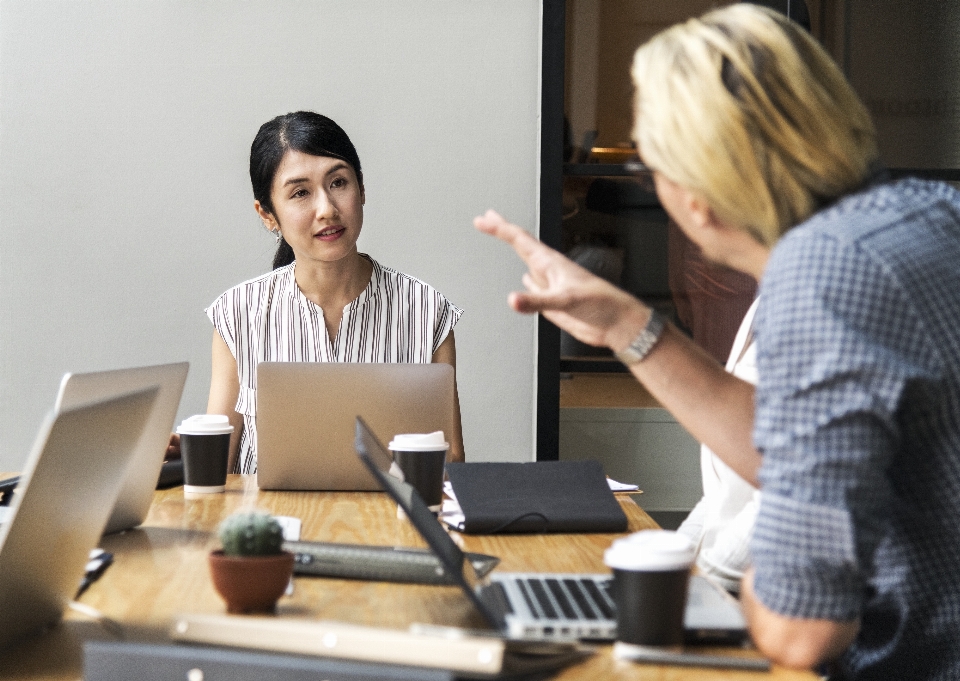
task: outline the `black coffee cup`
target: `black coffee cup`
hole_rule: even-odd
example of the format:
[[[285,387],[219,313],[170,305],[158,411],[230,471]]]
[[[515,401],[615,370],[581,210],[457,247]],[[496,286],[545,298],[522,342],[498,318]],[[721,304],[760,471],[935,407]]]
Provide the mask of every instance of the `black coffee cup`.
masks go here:
[[[690,570],[695,558],[695,548],[689,538],[679,533],[661,530],[646,530],[616,541],[605,553],[605,563],[613,570],[613,583],[612,594],[617,607],[617,641],[614,652],[615,656],[630,658],[630,646],[668,648],[678,649],[684,641],[684,616]]]
[[[177,429],[180,439],[180,444],[184,470],[184,491],[188,493],[216,493],[225,491],[230,439],[233,429],[227,416],[217,415],[197,415],[184,420]]]
[[[389,445],[396,463],[402,473],[405,481],[416,489],[428,507],[439,512],[442,501],[444,468],[449,444],[446,442],[442,430],[427,434],[404,434],[396,435]]]

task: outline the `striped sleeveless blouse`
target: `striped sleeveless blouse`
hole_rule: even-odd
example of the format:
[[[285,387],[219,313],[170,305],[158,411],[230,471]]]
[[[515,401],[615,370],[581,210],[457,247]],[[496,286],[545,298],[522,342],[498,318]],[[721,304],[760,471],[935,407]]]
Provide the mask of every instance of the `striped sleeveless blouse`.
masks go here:
[[[371,279],[366,289],[346,307],[336,337],[328,338],[321,308],[304,296],[294,280],[294,263],[235,286],[219,296],[205,312],[237,362],[240,388],[235,410],[243,416],[244,426],[240,442],[236,473],[255,473],[257,468],[256,435],[256,366],[261,361],[331,362],[430,363],[433,355],[460,318],[462,311],[429,285],[412,277],[382,266],[367,255],[373,266]]]

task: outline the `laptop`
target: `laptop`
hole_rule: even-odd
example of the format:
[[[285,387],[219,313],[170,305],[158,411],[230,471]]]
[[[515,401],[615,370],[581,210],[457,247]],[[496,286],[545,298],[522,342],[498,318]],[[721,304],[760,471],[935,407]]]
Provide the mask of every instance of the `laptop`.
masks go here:
[[[104,534],[122,531],[140,525],[145,518],[151,503],[175,421],[189,367],[187,362],[175,363],[98,372],[65,374],[61,382],[54,410],[59,412],[121,394],[155,386],[159,389],[151,414],[132,455],[132,462],[126,473],[116,504],[104,530]]]
[[[345,491],[378,490],[382,488],[356,456],[353,448],[354,420],[357,414],[364,414],[371,426],[383,434],[445,432],[450,438],[454,422],[454,368],[447,364],[261,362],[257,368],[256,436],[258,465],[257,482],[260,489]]]
[[[33,448],[24,466],[17,492],[12,499],[10,518],[0,528],[0,649],[7,646],[32,632],[59,621],[77,590],[92,548],[96,546],[113,507],[137,444],[150,417],[159,389],[152,388],[50,414],[41,427]]]
[[[413,487],[403,481],[388,449],[384,447],[361,417],[356,417],[355,444],[357,455],[402,509],[449,574],[493,628],[507,637],[540,640],[614,640],[616,635],[615,605],[610,592],[612,581],[610,574],[494,573],[481,579],[459,548],[448,535]],[[746,624],[737,602],[720,587],[703,576],[692,575],[684,621],[689,642],[740,642],[746,635]]]

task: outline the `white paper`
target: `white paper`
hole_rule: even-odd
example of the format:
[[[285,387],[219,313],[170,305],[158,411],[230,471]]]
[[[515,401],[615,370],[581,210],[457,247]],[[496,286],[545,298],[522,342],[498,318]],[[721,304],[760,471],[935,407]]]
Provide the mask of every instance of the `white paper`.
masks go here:
[[[457,530],[462,530],[465,522],[465,516],[453,491],[452,484],[448,479],[443,483],[443,491],[447,498],[443,499],[442,505],[438,515],[440,521]]]
[[[299,541],[301,530],[301,519],[290,516],[273,516],[281,527],[283,534],[284,541]]]
[[[443,484],[443,493],[452,500],[457,501],[456,496],[453,489],[452,484],[450,480],[445,480]]]
[[[301,530],[301,519],[290,516],[273,516],[281,527],[283,534],[284,541],[299,541]],[[294,588],[293,576],[291,577],[284,595],[292,595]]]
[[[607,480],[609,487],[613,492],[630,491],[635,491],[639,490],[638,485],[619,482],[611,478],[607,478]]]

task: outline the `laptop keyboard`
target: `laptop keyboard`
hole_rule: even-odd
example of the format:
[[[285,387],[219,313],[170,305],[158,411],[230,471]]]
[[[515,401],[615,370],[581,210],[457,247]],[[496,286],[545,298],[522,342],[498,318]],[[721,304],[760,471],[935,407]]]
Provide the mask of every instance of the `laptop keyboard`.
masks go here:
[[[583,615],[589,620],[593,620],[597,619],[596,610],[600,608],[594,601],[592,606],[591,603],[592,599],[588,600],[585,594],[576,580],[570,579],[564,579],[563,584],[571,594]]]
[[[534,573],[501,573],[492,575],[492,583],[512,606],[504,618],[508,635],[520,638],[540,638],[608,640],[616,636],[616,609],[613,597],[613,579],[606,575],[593,575]],[[744,636],[745,626],[737,604],[718,588],[701,576],[693,576],[690,583],[685,623],[690,640],[739,642]]]
[[[615,616],[609,596],[601,591],[594,579],[558,578],[517,578],[516,583],[535,619],[556,619],[560,618],[596,620],[600,618],[612,620]],[[604,583],[604,591],[609,589],[609,581]]]

